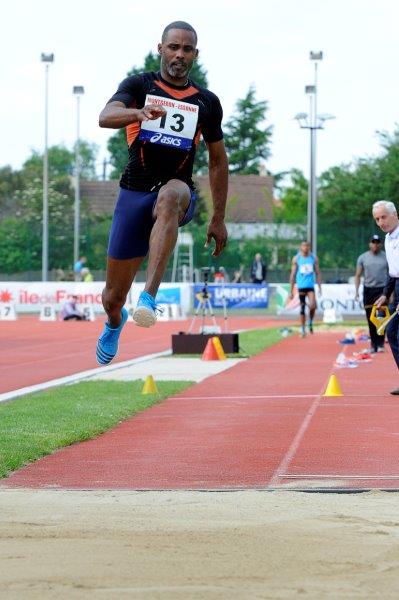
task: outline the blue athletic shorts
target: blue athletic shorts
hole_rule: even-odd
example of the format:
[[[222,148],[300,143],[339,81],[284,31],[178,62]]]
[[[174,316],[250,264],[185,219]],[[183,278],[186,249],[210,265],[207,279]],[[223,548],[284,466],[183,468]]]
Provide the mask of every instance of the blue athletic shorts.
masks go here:
[[[158,191],[152,192],[132,191],[121,188],[115,208],[110,233],[108,249],[108,256],[118,259],[128,259],[147,255],[149,248],[149,242],[151,231],[155,221],[153,215],[153,211],[158,195]],[[179,225],[182,226],[189,222],[193,217],[196,200],[196,194],[191,190],[191,200],[185,215]]]

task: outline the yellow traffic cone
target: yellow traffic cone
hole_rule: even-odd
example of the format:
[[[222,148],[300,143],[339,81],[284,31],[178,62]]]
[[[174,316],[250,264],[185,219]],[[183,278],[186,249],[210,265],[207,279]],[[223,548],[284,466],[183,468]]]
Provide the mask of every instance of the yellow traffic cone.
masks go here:
[[[323,396],[343,396],[343,394],[339,383],[337,378],[335,374],[334,374],[330,376],[326,390]]]
[[[226,356],[221,342],[219,338],[220,337],[214,336],[212,339],[213,344],[219,359],[220,360],[225,360]]]
[[[148,375],[146,378],[142,391],[142,394],[150,394],[159,393],[155,382],[152,375]]]

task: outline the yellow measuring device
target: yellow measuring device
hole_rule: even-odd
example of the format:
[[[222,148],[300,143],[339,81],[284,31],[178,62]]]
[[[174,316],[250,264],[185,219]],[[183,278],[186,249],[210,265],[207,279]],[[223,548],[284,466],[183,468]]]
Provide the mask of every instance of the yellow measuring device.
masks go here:
[[[393,318],[397,313],[396,310],[391,316],[390,314],[388,306],[384,306],[378,307],[373,305],[370,316],[370,321],[376,326],[378,335],[382,335],[384,332],[387,325]]]

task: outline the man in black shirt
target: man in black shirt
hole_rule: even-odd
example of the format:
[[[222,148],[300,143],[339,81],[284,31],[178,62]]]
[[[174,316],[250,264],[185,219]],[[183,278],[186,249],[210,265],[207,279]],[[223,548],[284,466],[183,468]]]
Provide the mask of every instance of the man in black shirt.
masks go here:
[[[217,96],[189,79],[188,75],[194,61],[198,56],[196,31],[187,23],[178,20],[165,27],[158,49],[161,61],[159,73],[144,73],[126,78],[100,114],[99,122],[101,127],[126,128],[130,159],[120,181],[120,191],[111,228],[108,251],[106,284],[102,297],[103,303],[108,319],[97,345],[97,363],[108,364],[117,353],[119,336],[128,316],[124,304],[133,280],[145,256],[149,253],[147,279],[144,290],[140,296],[133,318],[138,326],[151,327],[156,321],[155,297],[177,238],[178,227],[191,220],[195,205],[195,195],[192,172],[196,147],[202,135],[207,145],[209,156],[209,174],[213,205],[213,215],[207,229],[206,245],[215,240],[214,256],[218,256],[226,246],[227,234],[224,219],[227,194],[228,166],[221,126],[223,112]]]

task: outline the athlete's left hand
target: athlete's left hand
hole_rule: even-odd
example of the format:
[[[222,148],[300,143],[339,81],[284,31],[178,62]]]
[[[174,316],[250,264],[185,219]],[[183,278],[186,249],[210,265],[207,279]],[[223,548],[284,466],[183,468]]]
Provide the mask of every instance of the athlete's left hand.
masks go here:
[[[211,255],[215,257],[219,256],[224,249],[227,243],[227,238],[228,236],[226,227],[223,219],[219,219],[213,216],[208,226],[207,233],[207,237],[205,247],[208,247],[213,239],[215,240],[215,248]]]

